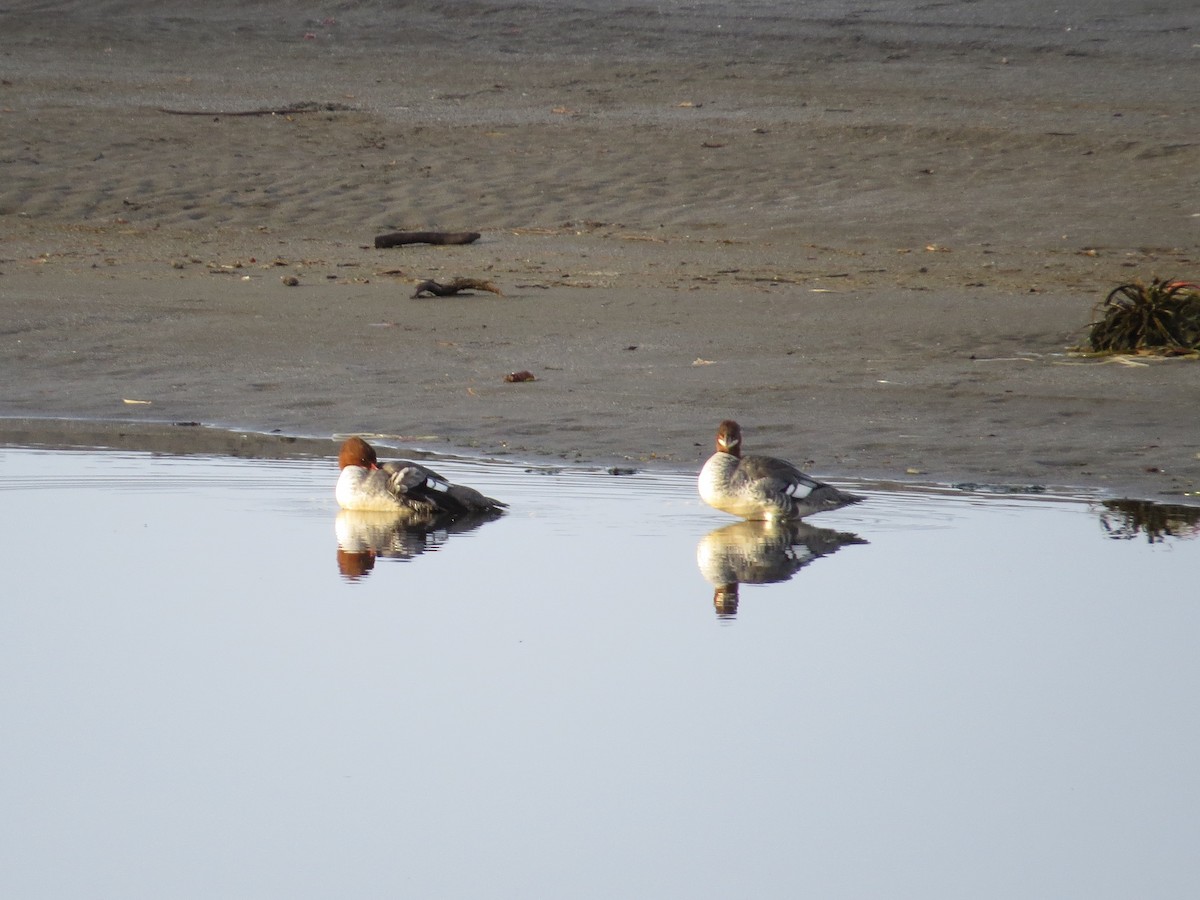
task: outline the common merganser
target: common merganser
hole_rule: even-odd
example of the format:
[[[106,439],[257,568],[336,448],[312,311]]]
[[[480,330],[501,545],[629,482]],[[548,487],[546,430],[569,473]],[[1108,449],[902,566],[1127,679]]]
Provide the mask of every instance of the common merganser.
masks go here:
[[[742,433],[737,421],[723,420],[716,433],[715,452],[706,462],[699,475],[698,486],[701,499],[715,508],[747,519],[760,520],[791,520],[815,513],[832,510],[863,501],[864,497],[841,491],[810,477],[789,462],[771,457],[742,455]]]
[[[398,461],[379,464],[375,450],[362,438],[350,437],[343,443],[339,456],[340,473],[335,493],[338,504],[344,509],[361,511],[394,512],[420,522],[448,521],[459,518],[498,515],[508,505],[484,495],[472,488],[453,484],[432,470],[414,462]]]

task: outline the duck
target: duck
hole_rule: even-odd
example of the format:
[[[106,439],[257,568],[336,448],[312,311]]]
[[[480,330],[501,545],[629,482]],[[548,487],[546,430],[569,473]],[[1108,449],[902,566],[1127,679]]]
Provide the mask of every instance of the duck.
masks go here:
[[[863,501],[864,497],[843,491],[812,478],[787,461],[767,456],[743,456],[741,426],[728,418],[720,423],[716,433],[715,452],[704,464],[698,478],[699,493],[704,502],[717,509],[750,520],[781,521],[794,520],[816,513],[834,510]]]
[[[425,466],[409,461],[395,461],[379,464],[375,449],[362,438],[350,436],[340,447],[339,458],[340,473],[335,490],[336,499],[342,509],[367,512],[390,512],[402,515],[411,521],[428,523],[497,515],[507,508],[507,504],[489,497],[470,487],[450,483],[447,479]]]

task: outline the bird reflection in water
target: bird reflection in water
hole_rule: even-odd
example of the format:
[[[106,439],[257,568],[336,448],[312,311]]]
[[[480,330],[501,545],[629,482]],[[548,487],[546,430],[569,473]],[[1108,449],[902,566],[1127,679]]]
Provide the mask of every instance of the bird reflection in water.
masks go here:
[[[833,553],[843,545],[868,543],[855,534],[814,527],[800,521],[767,522],[763,521],[741,521],[712,531],[702,538],[697,547],[697,563],[703,577],[715,587],[714,605],[718,618],[735,619],[738,608],[740,584],[765,584],[787,581],[802,568],[820,557]]]
[[[335,523],[337,542],[337,563],[340,574],[347,580],[356,581],[365,577],[371,572],[379,558],[401,561],[408,561],[422,554],[440,549],[452,535],[464,533],[475,529],[496,516],[475,516],[446,521],[422,520],[396,513],[343,510],[338,513]]]

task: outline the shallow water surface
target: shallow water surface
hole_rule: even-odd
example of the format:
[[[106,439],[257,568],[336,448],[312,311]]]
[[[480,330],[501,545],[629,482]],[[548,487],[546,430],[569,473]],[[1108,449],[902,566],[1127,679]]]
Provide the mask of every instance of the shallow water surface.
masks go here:
[[[5,521],[0,677],[1,895],[20,898],[261,897],[1186,897],[1200,891],[1196,687],[1200,682],[1200,548],[1195,513],[1081,498],[1000,496],[939,490],[869,491],[869,502],[813,519],[811,529],[770,529],[733,521],[699,503],[691,475],[543,469],[457,460],[431,462],[442,473],[512,503],[507,516],[476,528],[424,534],[337,514],[332,460],[269,461],[0,449],[0,485]]]

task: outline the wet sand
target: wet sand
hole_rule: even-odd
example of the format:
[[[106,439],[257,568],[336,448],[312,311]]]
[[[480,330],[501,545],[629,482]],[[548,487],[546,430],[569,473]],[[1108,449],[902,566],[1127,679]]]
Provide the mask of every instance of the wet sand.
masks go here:
[[[828,477],[1086,487],[1190,503],[1200,489],[1200,365],[1193,360],[1097,359],[1072,355],[1100,298],[1129,279],[1200,276],[1200,79],[1192,5],[950,3],[915,11],[900,3],[859,12],[842,3],[695,4],[591,3],[357,3],[297,9],[291,4],[73,3],[10,3],[0,15],[0,441],[127,444],[209,452],[333,452],[333,434],[388,434],[399,445],[532,459],[694,468],[709,452],[717,420],[737,417],[752,451],[785,455]],[[373,236],[394,229],[480,231],[469,246],[373,248]],[[412,300],[417,281],[490,278],[504,293]],[[505,382],[518,369],[535,373],[535,382]]]

